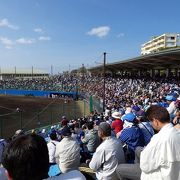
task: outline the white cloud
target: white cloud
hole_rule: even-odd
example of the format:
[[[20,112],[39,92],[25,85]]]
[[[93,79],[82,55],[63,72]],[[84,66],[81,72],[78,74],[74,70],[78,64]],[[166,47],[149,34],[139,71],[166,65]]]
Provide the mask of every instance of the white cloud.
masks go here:
[[[87,34],[92,36],[93,35],[101,38],[102,37],[107,36],[110,30],[110,27],[106,26],[102,26],[93,28],[88,32],[87,33]]]
[[[0,21],[0,27],[7,27],[15,30],[19,29],[19,27],[12,24],[8,21],[9,20],[5,18],[1,20]]]
[[[22,44],[30,44],[35,43],[35,39],[30,39],[24,38],[20,38],[16,40],[17,43]]]
[[[119,33],[117,36],[118,38],[123,37],[126,35],[123,33]]]
[[[35,27],[34,32],[40,33],[44,33],[44,31],[40,28],[36,28]]]
[[[47,41],[51,40],[51,37],[47,36],[40,36],[39,39],[41,41]]]
[[[4,48],[11,49],[12,49],[14,44],[13,41],[8,38],[4,37],[0,37],[0,42],[6,47]]]

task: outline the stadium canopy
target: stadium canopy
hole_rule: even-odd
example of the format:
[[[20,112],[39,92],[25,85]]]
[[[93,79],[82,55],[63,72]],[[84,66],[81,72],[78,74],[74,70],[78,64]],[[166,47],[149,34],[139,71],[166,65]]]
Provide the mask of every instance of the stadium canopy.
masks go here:
[[[138,57],[121,61],[116,62],[114,63],[110,63],[106,64],[106,71],[129,70],[141,70],[160,69],[180,69],[180,48],[175,48],[173,49],[160,51],[160,52],[150,54],[146,55],[142,55]],[[103,67],[103,65],[94,67],[87,69],[91,72],[95,72],[102,71]]]

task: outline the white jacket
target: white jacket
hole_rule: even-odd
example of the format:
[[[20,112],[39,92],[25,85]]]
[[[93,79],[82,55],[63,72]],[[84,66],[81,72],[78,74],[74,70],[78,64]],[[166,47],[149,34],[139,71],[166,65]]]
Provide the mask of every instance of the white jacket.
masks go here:
[[[160,130],[160,132],[153,136],[150,142],[146,147],[141,153],[140,162],[140,167],[142,171],[141,178],[141,180],[180,180],[180,130],[175,129],[172,125],[170,123],[166,125]]]

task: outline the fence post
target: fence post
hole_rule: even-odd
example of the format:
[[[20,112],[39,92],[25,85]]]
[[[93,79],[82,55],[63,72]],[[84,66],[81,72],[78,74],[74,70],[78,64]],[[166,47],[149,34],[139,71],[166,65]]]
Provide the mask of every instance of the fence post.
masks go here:
[[[76,120],[76,101],[74,99],[74,117]]]
[[[0,137],[3,138],[3,131],[2,133],[3,130],[3,126],[2,128],[3,124],[3,120],[1,118],[0,121]]]
[[[41,124],[40,119],[39,117],[40,115],[38,111],[37,118],[37,124],[39,129]]]
[[[22,129],[22,109],[20,112],[20,129]]]
[[[93,112],[93,99],[91,94],[89,101],[90,105],[90,113]]]
[[[84,105],[83,103],[84,107],[83,115],[85,118],[86,112],[86,105],[85,98],[83,101]]]
[[[52,121],[53,115],[52,108],[51,106],[51,112],[50,123],[52,126]]]

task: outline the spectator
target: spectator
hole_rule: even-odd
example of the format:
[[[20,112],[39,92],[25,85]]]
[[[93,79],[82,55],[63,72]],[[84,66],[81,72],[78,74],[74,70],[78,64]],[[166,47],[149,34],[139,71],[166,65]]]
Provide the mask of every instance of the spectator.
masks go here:
[[[135,159],[135,151],[136,147],[141,146],[142,148],[145,144],[144,143],[144,138],[142,133],[140,129],[137,125],[137,122],[136,117],[133,113],[129,113],[125,115],[123,119],[124,119],[124,124],[126,125],[124,129],[122,131],[119,138],[127,147],[126,154],[127,161],[131,162],[132,161]]]
[[[55,156],[58,160],[59,167],[62,173],[65,173],[69,171],[78,169],[80,162],[80,147],[77,141],[75,140],[71,137],[71,133],[70,128],[66,126],[61,130],[62,140],[58,143],[56,147],[56,151]]]
[[[123,128],[123,123],[121,119],[121,114],[118,112],[114,112],[113,114],[112,112],[112,117],[116,120],[113,121],[111,127],[113,131],[114,129],[116,136]]]
[[[107,180],[114,180],[118,179],[115,171],[119,163],[124,163],[125,161],[124,153],[123,151],[122,144],[116,139],[111,137],[111,128],[109,124],[105,122],[104,122],[100,124],[98,128],[98,134],[99,136],[103,141],[96,150],[89,165],[89,166],[92,170],[96,171],[96,176],[98,180],[104,179]]]
[[[142,171],[141,178],[143,180],[157,179],[160,180],[176,180],[180,179],[180,155],[179,151],[180,147],[180,131],[172,127],[174,126],[170,123],[170,116],[167,110],[163,107],[157,106],[155,105],[150,107],[147,111],[147,116],[150,121],[152,124],[153,128],[159,132],[153,136],[150,142],[141,153],[140,162],[140,167]]]
[[[137,116],[139,117],[136,117],[138,121],[138,126],[140,129],[143,135],[144,139],[144,144],[145,146],[149,143],[151,139],[154,134],[154,131],[152,127],[149,122],[144,118],[146,117]]]
[[[31,135],[23,135],[18,138],[17,138],[10,143],[6,148],[3,155],[3,161],[2,163],[4,167],[7,170],[9,179],[16,180],[41,180],[47,178],[48,178],[49,162],[48,152],[47,145],[44,139],[38,135],[34,135],[30,134]]]
[[[6,172],[4,168],[0,167],[0,180],[8,180],[6,174]]]
[[[53,132],[51,132],[50,136],[50,140],[47,145],[48,147],[49,157],[49,161],[50,165],[56,164],[55,154],[56,150],[56,147],[59,142],[57,140],[57,135],[55,131]]]
[[[87,130],[88,128],[87,132],[83,138],[83,135],[81,139],[82,143],[86,144],[88,154],[89,153],[94,153],[97,147],[99,146],[100,142],[98,135],[96,130],[94,130],[94,122],[92,121],[90,122],[88,122],[87,125]]]
[[[47,145],[44,139],[40,136],[33,134],[29,134],[27,135],[23,135],[13,141],[7,146],[3,155],[3,165],[6,169],[7,171],[7,175],[9,180],[42,180],[46,178],[47,178],[49,179],[46,180],[62,180],[60,179],[67,180],[71,179],[78,180],[85,180],[85,178],[79,171],[75,170],[59,176],[48,178],[49,161]],[[1,169],[2,174],[0,174],[0,178],[1,176],[4,178],[4,170]],[[6,179],[2,179],[1,177],[1,180],[8,180]]]
[[[6,140],[4,139],[0,139],[0,166],[2,162],[2,155],[5,148],[7,144]]]

